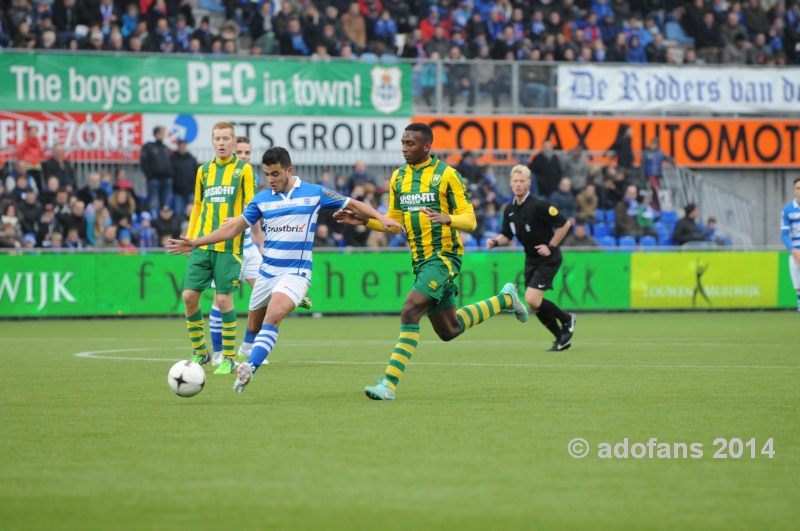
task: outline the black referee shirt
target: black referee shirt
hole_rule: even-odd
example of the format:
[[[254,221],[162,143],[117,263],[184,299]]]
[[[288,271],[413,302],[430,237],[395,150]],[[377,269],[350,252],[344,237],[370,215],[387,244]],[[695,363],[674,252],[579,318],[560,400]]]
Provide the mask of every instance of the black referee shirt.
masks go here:
[[[527,259],[533,259],[542,258],[534,248],[539,245],[549,245],[553,235],[553,229],[562,227],[567,223],[567,219],[552,205],[528,193],[522,203],[518,204],[515,197],[505,208],[501,234],[510,240],[515,236],[523,246]],[[552,255],[560,254],[560,249],[556,248]]]

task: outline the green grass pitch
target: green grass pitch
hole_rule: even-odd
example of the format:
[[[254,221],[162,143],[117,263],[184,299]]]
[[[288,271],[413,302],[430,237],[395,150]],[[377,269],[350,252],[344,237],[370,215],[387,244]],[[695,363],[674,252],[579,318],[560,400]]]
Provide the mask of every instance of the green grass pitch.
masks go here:
[[[559,354],[543,352],[550,338],[535,319],[524,325],[503,314],[450,343],[439,343],[426,321],[421,342],[393,402],[371,402],[362,391],[384,369],[399,329],[398,317],[287,319],[281,327],[279,345],[243,395],[230,390],[235,376],[208,376],[204,392],[189,400],[172,395],[166,382],[170,360],[187,359],[189,351],[184,323],[180,319],[0,322],[0,530],[17,530],[443,530],[775,530],[800,528],[800,369],[797,313],[581,314],[572,350]],[[599,459],[598,443],[620,443],[627,437],[630,445],[656,437],[659,443],[702,443],[701,459]],[[717,438],[756,440],[756,459],[746,447],[741,458],[714,459]],[[592,450],[583,460],[569,457],[567,445],[576,436],[588,440]],[[768,437],[774,439],[774,459],[760,453]],[[77,353],[118,359],[75,357]]]

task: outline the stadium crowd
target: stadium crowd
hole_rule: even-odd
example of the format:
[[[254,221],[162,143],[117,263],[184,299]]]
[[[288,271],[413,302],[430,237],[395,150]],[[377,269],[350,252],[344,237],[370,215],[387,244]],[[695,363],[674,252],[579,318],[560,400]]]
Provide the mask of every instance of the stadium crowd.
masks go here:
[[[46,158],[35,127],[30,127],[24,140],[17,147],[16,159],[9,172],[0,158],[0,248],[115,248],[124,252],[164,246],[164,240],[185,234],[193,206],[193,193],[199,164],[182,140],[174,152],[163,145],[164,127],[154,129],[154,139],[141,148],[140,167],[147,181],[147,195],[138,197],[124,169],[99,171],[77,176],[61,145],[54,146]],[[532,174],[531,193],[547,200],[577,226],[564,242],[564,246],[590,246],[679,245],[691,242],[726,243],[710,218],[704,227],[698,224],[699,210],[687,207],[685,219],[679,221],[673,212],[659,212],[658,195],[664,165],[673,161],[659,149],[657,139],[641,154],[639,167],[635,167],[629,129],[621,133],[614,146],[614,163],[606,165],[591,164],[585,151],[579,147],[558,154],[546,140],[541,151],[526,162]],[[461,234],[466,247],[483,247],[486,239],[498,236],[502,222],[500,213],[513,197],[502,193],[498,180],[508,176],[496,174],[493,165],[480,165],[471,152],[464,152],[456,168],[464,178],[478,221],[475,231]],[[390,178],[373,176],[364,161],[357,161],[350,175],[322,171],[318,182],[341,194],[364,202],[385,214],[388,208]],[[338,225],[329,211],[320,213],[316,243],[318,247],[394,247],[408,245],[404,237],[368,230],[364,226]]]
[[[798,48],[800,25],[800,1],[768,0],[469,0],[316,0],[223,0],[226,21],[213,28],[209,16],[195,16],[197,0],[0,0],[0,47],[46,50],[62,49],[119,52],[309,56],[323,60],[333,57],[389,60],[395,57],[461,60],[465,58],[509,60],[654,63],[800,64]],[[449,76],[460,81],[466,78],[457,70],[449,70]],[[215,0],[199,0],[199,6],[217,7]]]

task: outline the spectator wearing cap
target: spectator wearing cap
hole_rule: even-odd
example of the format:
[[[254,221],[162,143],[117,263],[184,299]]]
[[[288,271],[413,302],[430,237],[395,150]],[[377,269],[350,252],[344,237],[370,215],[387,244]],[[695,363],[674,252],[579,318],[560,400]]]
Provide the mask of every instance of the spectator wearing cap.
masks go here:
[[[58,177],[59,186],[75,182],[75,174],[70,162],[65,159],[65,149],[63,144],[60,143],[53,146],[51,153],[51,158],[45,161],[42,165],[43,178],[48,178],[52,176]]]
[[[44,157],[42,147],[38,135],[38,128],[35,126],[28,126],[27,131],[26,138],[17,145],[17,157],[18,161],[24,161],[28,172],[36,182],[36,190],[43,188],[41,172],[42,166],[42,161]]]
[[[141,216],[139,234],[139,248],[151,248],[157,246],[159,243],[159,235],[155,229],[151,225],[152,215],[148,212],[143,212]]]
[[[180,218],[174,215],[172,209],[165,205],[165,206],[161,208],[156,219],[152,221],[152,226],[157,232],[159,241],[165,236],[169,235],[172,238],[178,238],[181,234],[181,222]]]
[[[123,229],[119,231],[119,241],[118,248],[125,254],[135,254],[136,247],[132,242],[132,232],[128,229]]]
[[[210,19],[208,16],[204,16],[201,20],[200,26],[192,33],[192,39],[198,39],[201,44],[201,49],[204,53],[210,50],[212,42],[214,36],[210,28]]]
[[[196,182],[197,172],[199,165],[195,157],[187,150],[187,142],[182,139],[177,142],[177,150],[171,154],[171,161],[173,168],[174,175],[173,182],[173,196],[176,212],[183,212],[186,204],[193,202]]]
[[[22,239],[22,244],[23,248],[27,248],[30,249],[35,247],[37,242],[36,235],[32,233],[26,233]]]
[[[174,172],[171,161],[169,149],[163,143],[165,129],[161,126],[156,126],[153,131],[154,139],[143,146],[140,153],[140,165],[148,183],[148,194],[149,210],[154,211],[169,203],[172,192]]]
[[[727,64],[747,64],[750,51],[751,45],[747,40],[744,34],[737,34],[734,39],[734,43],[728,43],[725,47],[722,54],[722,63]]]
[[[431,6],[427,17],[419,22],[419,29],[421,30],[423,43],[433,38],[435,29],[440,25],[440,14],[438,8],[435,6]]]
[[[88,34],[86,39],[84,39],[80,45],[80,50],[93,51],[102,51],[105,49],[104,42],[104,37],[101,31],[99,29],[92,31]]]

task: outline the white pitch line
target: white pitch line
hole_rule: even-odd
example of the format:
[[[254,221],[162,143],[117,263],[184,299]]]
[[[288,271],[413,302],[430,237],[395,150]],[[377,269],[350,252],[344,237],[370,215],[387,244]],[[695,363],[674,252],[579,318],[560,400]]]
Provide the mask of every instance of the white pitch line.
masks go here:
[[[767,370],[800,369],[800,366],[736,366],[714,365],[647,365],[625,364],[530,364],[508,363],[432,362],[415,362],[414,365],[446,366],[504,367],[560,368],[628,368],[651,369],[763,369]],[[145,361],[172,362],[183,361],[179,359],[153,358],[140,358],[116,356],[104,356],[98,354],[144,351],[153,350],[145,348],[127,348],[79,352],[73,355],[77,357],[91,359],[107,359],[127,361]],[[320,364],[351,365],[386,365],[381,361],[347,361],[325,360],[271,360],[271,363]],[[175,347],[182,349],[186,347]]]

